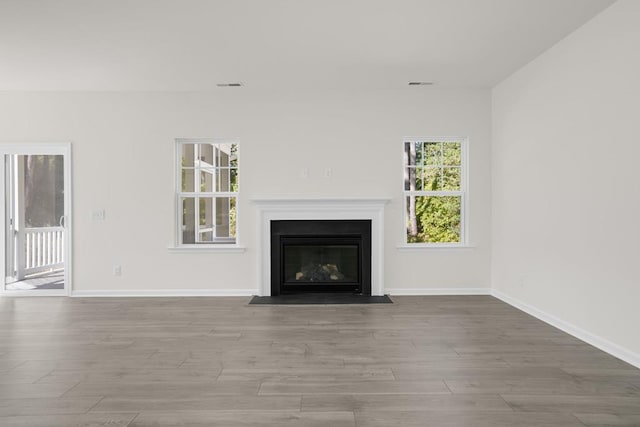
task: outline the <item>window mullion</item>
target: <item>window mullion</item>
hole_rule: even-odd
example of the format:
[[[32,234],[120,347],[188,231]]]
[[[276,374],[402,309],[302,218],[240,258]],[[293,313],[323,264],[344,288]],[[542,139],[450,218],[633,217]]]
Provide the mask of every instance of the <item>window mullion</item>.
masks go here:
[[[444,190],[442,191],[404,191],[406,196],[425,196],[429,197],[434,196],[463,196],[464,192],[456,190]]]
[[[193,154],[194,156],[194,165],[193,182],[193,186],[194,192],[198,192],[200,189],[199,181],[200,183],[200,164],[199,160],[200,144],[194,144]]]
[[[195,243],[200,243],[200,235],[199,230],[200,232],[199,217],[199,205],[200,201],[198,196],[194,197],[194,239]]]

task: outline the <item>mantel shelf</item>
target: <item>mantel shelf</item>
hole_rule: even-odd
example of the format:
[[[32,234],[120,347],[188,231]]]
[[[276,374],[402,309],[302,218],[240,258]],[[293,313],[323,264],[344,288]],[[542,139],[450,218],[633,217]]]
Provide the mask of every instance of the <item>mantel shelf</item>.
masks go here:
[[[306,205],[316,207],[325,205],[328,206],[361,206],[384,205],[389,203],[392,199],[380,197],[376,198],[293,198],[274,197],[270,198],[251,198],[250,201],[259,206],[287,206],[289,205],[302,206]]]

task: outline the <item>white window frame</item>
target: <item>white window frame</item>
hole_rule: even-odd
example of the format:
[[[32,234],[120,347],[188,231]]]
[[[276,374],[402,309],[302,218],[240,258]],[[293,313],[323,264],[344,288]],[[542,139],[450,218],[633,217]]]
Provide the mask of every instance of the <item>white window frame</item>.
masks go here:
[[[239,191],[233,192],[182,192],[182,146],[188,144],[234,144],[237,146],[238,168],[238,190],[240,187],[240,147],[239,140],[235,138],[176,138],[174,144],[175,153],[174,158],[174,173],[175,215],[174,228],[175,232],[174,245],[169,247],[169,251],[186,252],[218,251],[225,252],[242,252],[246,249],[239,244],[240,240],[240,236]],[[182,222],[182,204],[181,202],[183,197],[194,197],[196,200],[196,206],[200,205],[197,201],[201,197],[205,197],[214,199],[222,197],[231,197],[235,198],[236,219],[235,230],[235,240],[229,239],[204,243],[183,243]],[[200,227],[198,221],[196,221],[196,228]]]
[[[407,137],[402,139],[402,164],[401,183],[403,192],[402,233],[402,244],[397,247],[400,249],[445,249],[468,248],[472,247],[469,243],[469,229],[468,225],[469,211],[469,184],[468,180],[469,172],[469,145],[467,137],[437,136],[429,136],[427,137]],[[461,185],[460,190],[452,191],[410,191],[405,189],[405,170],[407,166],[405,155],[405,143],[426,143],[455,142],[461,144],[461,176],[460,181]],[[426,242],[419,242],[413,243],[407,241],[407,199],[410,195],[417,196],[461,196],[460,242],[449,242],[451,243],[439,242],[432,243]]]

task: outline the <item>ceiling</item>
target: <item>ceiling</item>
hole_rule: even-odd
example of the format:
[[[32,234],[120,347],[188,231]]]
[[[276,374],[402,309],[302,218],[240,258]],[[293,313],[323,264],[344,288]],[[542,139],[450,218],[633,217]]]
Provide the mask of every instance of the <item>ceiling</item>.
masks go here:
[[[442,87],[491,87],[550,47],[611,4],[614,0],[180,0],[0,0],[0,90],[128,90],[193,91],[218,89],[216,83],[242,82],[246,88],[348,88],[381,89],[407,87],[408,81],[430,81]]]

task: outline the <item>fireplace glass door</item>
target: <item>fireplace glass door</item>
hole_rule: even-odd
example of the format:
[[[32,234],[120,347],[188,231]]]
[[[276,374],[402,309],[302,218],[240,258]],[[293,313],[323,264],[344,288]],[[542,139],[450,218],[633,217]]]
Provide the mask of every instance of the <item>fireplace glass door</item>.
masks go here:
[[[282,291],[307,291],[360,292],[361,274],[361,258],[360,239],[337,237],[317,237],[313,238],[303,237],[290,237],[282,239],[283,275]]]
[[[371,220],[285,220],[271,221],[271,296],[286,294],[321,293],[336,293],[340,292],[371,295]]]

